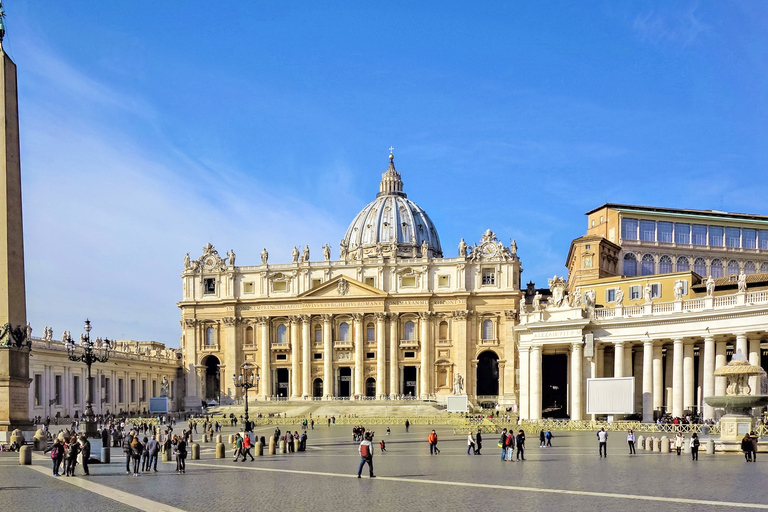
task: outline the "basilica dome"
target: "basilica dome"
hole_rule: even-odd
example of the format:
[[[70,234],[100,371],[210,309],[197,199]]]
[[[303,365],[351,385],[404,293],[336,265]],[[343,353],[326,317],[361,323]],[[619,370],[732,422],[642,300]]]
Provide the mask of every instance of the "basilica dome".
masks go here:
[[[355,259],[372,258],[381,256],[386,258],[397,257],[411,258],[420,257],[442,257],[442,251],[437,231],[427,213],[407,197],[403,190],[400,174],[394,167],[393,157],[390,153],[390,161],[388,169],[383,173],[379,192],[375,200],[367,205],[352,221],[341,244],[342,259]]]

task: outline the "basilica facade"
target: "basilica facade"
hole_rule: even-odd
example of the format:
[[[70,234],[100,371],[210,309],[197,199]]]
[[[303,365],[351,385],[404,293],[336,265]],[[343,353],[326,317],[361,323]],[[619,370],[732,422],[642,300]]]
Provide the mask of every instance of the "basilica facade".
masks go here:
[[[437,230],[427,213],[407,197],[391,154],[388,168],[382,175],[378,194],[353,220],[339,246],[339,259],[332,259],[330,247],[323,246],[319,260],[311,260],[309,247],[294,248],[290,262],[272,263],[265,248],[256,264],[237,266],[232,249],[223,258],[210,243],[196,260],[186,256],[182,275],[183,295],[180,302],[182,334],[181,343],[187,380],[187,406],[199,406],[201,400],[239,398],[241,391],[231,379],[247,363],[255,370],[256,394],[260,399],[390,399],[404,397],[435,399],[454,393],[468,394],[471,400],[493,402],[508,406],[516,404],[516,352],[512,330],[518,316],[521,265],[514,242],[505,247],[491,230],[481,233],[471,246],[461,239],[456,257],[445,257]]]

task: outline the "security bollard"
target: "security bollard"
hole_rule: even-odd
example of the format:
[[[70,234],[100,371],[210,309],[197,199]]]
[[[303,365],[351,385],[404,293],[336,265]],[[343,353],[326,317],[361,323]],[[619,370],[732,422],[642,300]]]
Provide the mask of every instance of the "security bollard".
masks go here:
[[[714,454],[715,452],[715,444],[713,439],[708,439],[705,444],[705,453],[708,454]]]
[[[637,447],[642,450],[645,449],[645,439],[643,435],[639,435],[637,439]]]
[[[646,450],[651,451],[653,451],[654,447],[654,441],[653,437],[648,437],[646,440]]]
[[[661,451],[661,438],[656,438],[655,441],[655,447],[656,451]]]
[[[109,447],[102,447],[101,450],[101,463],[105,464],[109,464],[110,462],[111,451]]]
[[[222,443],[222,436],[221,434],[217,434],[216,437],[216,443]]]
[[[164,462],[170,462],[171,460],[171,450],[165,450],[161,452],[161,461]]]
[[[660,450],[658,450],[662,453],[670,453],[670,441],[668,437],[664,435],[661,439]]]
[[[208,443],[208,434],[202,434],[202,443]]]
[[[222,443],[217,443],[216,446],[216,458],[224,458],[225,456],[225,445]]]
[[[255,457],[259,457],[263,456],[263,444],[259,441],[258,440],[255,444],[254,451],[254,455]]]
[[[269,446],[269,455],[275,455],[276,452],[276,448],[275,441],[274,437],[270,437]]]
[[[32,446],[28,445],[25,445],[20,448],[19,453],[19,465],[31,465],[32,457]]]
[[[229,437],[229,445],[233,445],[235,441],[235,438],[234,434],[230,434]]]
[[[294,438],[291,442],[293,443],[293,452],[296,453],[298,452],[299,444],[299,440]]]
[[[286,444],[284,440],[281,440],[279,443],[279,453],[282,454],[286,454],[287,452],[287,448]]]
[[[200,445],[197,443],[193,443],[191,446],[192,459],[195,460],[199,460],[200,458]]]

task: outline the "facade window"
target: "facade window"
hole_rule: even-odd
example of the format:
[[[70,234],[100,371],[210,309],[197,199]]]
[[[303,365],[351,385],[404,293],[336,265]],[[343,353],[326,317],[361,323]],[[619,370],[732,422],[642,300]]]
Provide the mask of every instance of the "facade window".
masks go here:
[[[280,324],[277,329],[277,343],[281,343],[283,344],[287,343],[287,326],[284,324]]]
[[[738,262],[735,260],[731,260],[728,262],[727,269],[727,275],[738,275],[740,271]]]
[[[438,276],[438,287],[445,288],[449,287],[450,285],[450,276],[446,275],[442,275]]]
[[[724,228],[720,226],[709,226],[709,245],[715,247],[723,247],[723,240]]]
[[[317,360],[322,360],[322,353],[314,353],[313,356],[314,359]]]
[[[416,277],[414,276],[406,276],[402,277],[402,286],[405,287],[415,287],[416,285]]]
[[[314,340],[315,344],[321,344],[322,342],[322,331],[321,326],[317,325],[314,330]]]
[[[760,273],[768,273],[768,262],[762,262],[760,266]]]
[[[639,300],[642,294],[642,287],[639,285],[634,285],[629,287],[629,295],[630,300]]]
[[[411,352],[404,352],[404,358],[414,358],[415,356],[415,352],[409,351]]]
[[[287,291],[288,287],[287,286],[287,281],[274,281],[273,284],[273,291],[278,292],[283,292]]]
[[[243,284],[244,288],[244,293],[248,293],[249,294],[254,293],[254,283],[252,282],[247,282]]]
[[[80,377],[78,376],[73,376],[73,403],[76,404],[80,404]]]
[[[448,324],[446,321],[442,321],[439,325],[439,340],[447,340],[448,338]]]
[[[712,259],[710,266],[710,275],[715,278],[723,277],[723,262],[719,259]]]
[[[754,262],[752,261],[747,261],[744,266],[744,273],[747,274],[755,274],[756,272],[756,266]]]
[[[690,244],[690,224],[686,223],[675,223],[675,244]]]
[[[654,274],[655,266],[655,260],[651,254],[646,254],[642,257],[641,268],[641,275],[650,275]]]
[[[754,229],[742,229],[742,248],[755,249],[756,247],[757,231]]]
[[[415,327],[414,322],[410,321],[407,321],[404,326],[404,330],[405,340],[415,340]]]
[[[208,346],[212,346],[216,344],[216,335],[215,330],[213,327],[209,327],[206,329],[205,344]]]
[[[681,272],[690,270],[690,263],[687,257],[680,256],[682,257],[678,257],[676,264],[676,271]]]
[[[277,354],[276,356],[276,360],[287,360],[287,355],[285,354]]]
[[[606,302],[610,303],[611,302],[615,302],[616,298],[615,299],[616,293],[616,289],[607,289],[605,298]]]
[[[367,342],[371,342],[375,341],[375,329],[373,324],[369,323],[366,328],[367,338]]]
[[[375,287],[375,278],[371,277],[366,277],[364,282],[365,282],[366,285],[373,287]]]
[[[320,279],[312,279],[312,287],[313,289],[316,288],[322,284],[322,280]]]
[[[122,378],[118,380],[118,403],[124,403],[124,378],[123,380]]]
[[[703,246],[707,244],[707,226],[703,225],[694,224],[692,227],[692,244],[697,245]]]
[[[204,294],[215,294],[216,288],[216,279],[214,278],[205,278],[204,281]]]
[[[706,263],[704,259],[702,258],[696,258],[694,262],[694,272],[700,276],[706,277]]]
[[[627,276],[637,276],[637,260],[635,254],[630,253],[624,255],[623,262],[623,274]]]
[[[252,326],[248,326],[245,331],[245,337],[244,344],[247,345],[253,345],[254,343],[254,330]]]
[[[649,241],[653,242],[656,241],[655,236],[655,231],[656,225],[655,221],[642,220],[639,222],[640,234],[640,241]]]
[[[659,298],[661,295],[661,285],[660,283],[650,284],[651,290],[651,298]]]
[[[34,379],[34,406],[38,406],[42,404],[42,375],[38,374],[35,374]]]
[[[345,322],[342,322],[339,327],[339,331],[340,341],[349,341],[350,336],[349,331],[349,324]]]
[[[483,326],[482,331],[483,340],[490,340],[494,339],[493,320],[488,319],[483,322]]]
[[[495,271],[492,269],[484,269],[482,273],[482,285],[491,285],[495,284]]]
[[[679,282],[682,283],[682,294],[684,298],[688,293],[688,282],[684,280],[680,280]]]
[[[730,227],[725,229],[726,245],[728,247],[736,248],[740,247],[740,228],[732,228]]]
[[[657,222],[657,237],[659,242],[666,243],[673,243],[673,223],[660,221],[661,222]]]
[[[663,255],[660,259],[659,264],[659,274],[672,273],[672,262],[671,258],[667,255]]]
[[[762,250],[768,249],[768,230],[759,230],[758,233],[758,248]]]
[[[635,219],[623,218],[621,225],[621,238],[625,240],[638,240],[638,221]]]
[[[366,355],[366,359],[374,359],[375,357],[375,352],[367,352]]]

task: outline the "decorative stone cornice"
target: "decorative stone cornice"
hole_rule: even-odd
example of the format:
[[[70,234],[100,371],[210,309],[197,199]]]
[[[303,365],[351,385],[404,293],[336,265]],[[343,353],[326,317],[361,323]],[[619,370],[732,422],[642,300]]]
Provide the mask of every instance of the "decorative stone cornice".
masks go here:
[[[238,318],[234,317],[224,317],[220,320],[226,325],[229,326],[233,326],[237,324],[238,320]]]
[[[468,316],[469,312],[468,310],[457,310],[452,312],[454,318],[455,318],[459,320],[466,320],[467,316]]]

